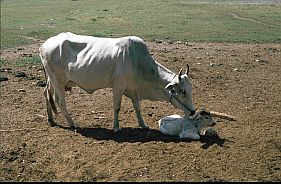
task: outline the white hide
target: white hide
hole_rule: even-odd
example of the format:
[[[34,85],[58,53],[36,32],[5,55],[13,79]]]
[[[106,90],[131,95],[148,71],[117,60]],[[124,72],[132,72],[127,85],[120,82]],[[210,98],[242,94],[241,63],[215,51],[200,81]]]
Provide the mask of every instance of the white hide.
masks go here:
[[[53,118],[52,109],[55,113],[53,99],[61,109],[71,128],[77,128],[77,125],[73,121],[68,113],[65,103],[65,90],[69,90],[76,85],[90,93],[103,88],[112,88],[113,96],[114,122],[114,130],[119,130],[118,116],[121,104],[122,94],[131,99],[138,118],[139,125],[143,128],[149,127],[143,121],[140,110],[140,101],[144,99],[165,101],[169,101],[176,107],[184,111],[187,115],[192,114],[195,110],[192,103],[192,88],[187,73],[178,75],[163,66],[152,58],[147,46],[141,38],[134,36],[130,36],[118,38],[103,38],[81,35],[77,35],[69,32],[67,33],[61,33],[56,36],[49,38],[40,48],[40,54],[44,69],[46,71],[47,83],[44,93],[47,105],[48,118],[51,125],[55,124]]]
[[[199,140],[200,138],[200,133],[202,129],[206,127],[213,126],[214,122],[212,118],[209,114],[205,114],[200,112],[191,117],[182,117],[179,115],[173,115],[167,116],[163,118],[158,121],[159,126],[159,130],[164,134],[174,136],[178,136],[182,139],[186,139]]]

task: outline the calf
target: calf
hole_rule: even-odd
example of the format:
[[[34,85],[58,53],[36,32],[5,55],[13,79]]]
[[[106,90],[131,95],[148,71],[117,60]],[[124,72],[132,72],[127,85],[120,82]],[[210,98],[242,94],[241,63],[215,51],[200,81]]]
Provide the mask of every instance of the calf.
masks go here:
[[[194,116],[190,117],[191,116],[185,116],[184,118],[178,115],[171,115],[163,118],[158,121],[160,131],[164,134],[175,136],[179,136],[181,139],[185,139],[185,138],[189,139],[198,140],[200,139],[200,133],[203,128],[216,125],[215,124],[210,113],[205,111],[206,110],[203,110],[196,112]]]

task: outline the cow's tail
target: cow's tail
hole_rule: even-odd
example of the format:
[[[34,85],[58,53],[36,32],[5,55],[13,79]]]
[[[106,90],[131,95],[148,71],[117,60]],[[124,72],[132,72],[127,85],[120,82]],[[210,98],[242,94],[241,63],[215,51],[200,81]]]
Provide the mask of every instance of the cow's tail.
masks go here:
[[[47,75],[45,67],[43,63],[44,58],[43,58],[42,54],[42,50],[41,50],[42,48],[41,47],[39,48],[40,58],[41,58],[43,71],[44,73],[46,86],[45,89],[47,92],[47,96],[49,97],[45,100],[48,100],[52,109],[52,110],[55,114],[59,114],[58,113],[53,97],[52,90],[53,88],[48,76]]]

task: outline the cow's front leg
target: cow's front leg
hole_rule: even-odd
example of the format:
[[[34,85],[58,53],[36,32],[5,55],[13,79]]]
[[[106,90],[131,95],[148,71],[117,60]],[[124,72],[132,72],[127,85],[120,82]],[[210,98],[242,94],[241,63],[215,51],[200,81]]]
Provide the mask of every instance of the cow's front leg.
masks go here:
[[[146,129],[150,128],[149,127],[144,121],[141,114],[141,110],[139,109],[141,109],[140,104],[138,100],[132,100],[133,106],[135,110],[137,116],[138,122],[141,127],[141,128]]]
[[[70,127],[70,129],[75,130],[77,130],[79,128],[75,122],[73,121],[68,112],[66,107],[65,94],[64,88],[60,87],[57,87],[56,89],[55,99],[62,112]]]
[[[119,119],[118,121],[119,115],[119,110],[121,109],[115,109],[114,107],[114,120],[113,131],[116,132],[122,129],[119,127]]]
[[[121,103],[123,92],[122,90],[118,90],[113,88],[113,102],[114,118],[113,131],[116,132],[120,130],[122,129],[119,126],[119,113],[121,105]]]

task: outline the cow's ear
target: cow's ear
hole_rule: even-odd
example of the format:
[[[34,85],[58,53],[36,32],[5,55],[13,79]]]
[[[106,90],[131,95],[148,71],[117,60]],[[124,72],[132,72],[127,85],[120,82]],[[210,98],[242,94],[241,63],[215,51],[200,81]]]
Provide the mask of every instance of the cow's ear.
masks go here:
[[[170,83],[164,88],[171,93],[175,93],[175,83]]]

